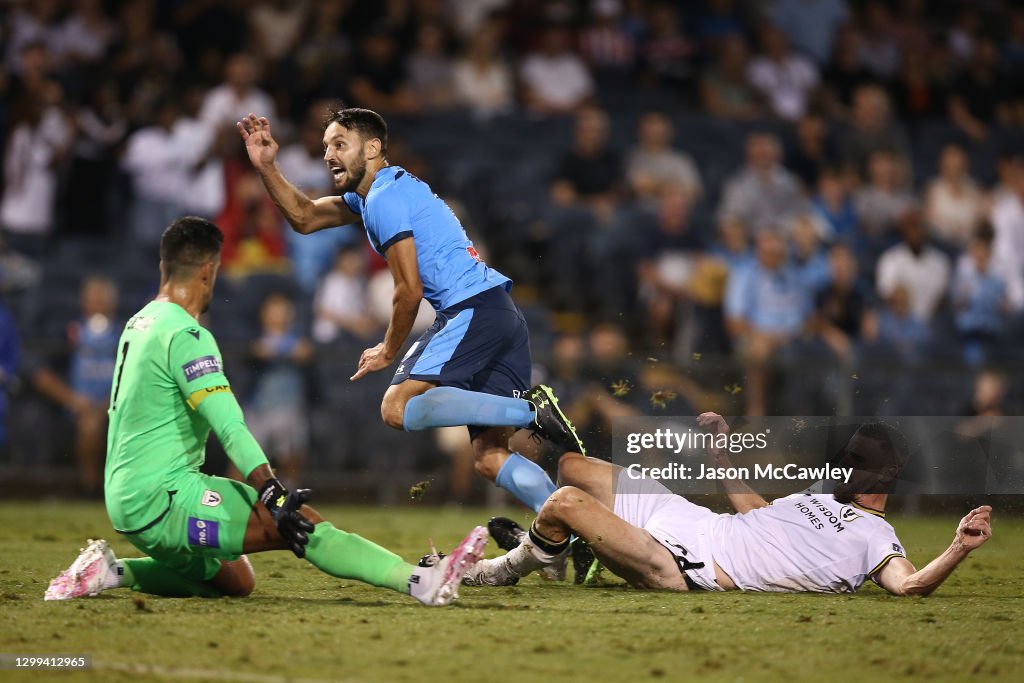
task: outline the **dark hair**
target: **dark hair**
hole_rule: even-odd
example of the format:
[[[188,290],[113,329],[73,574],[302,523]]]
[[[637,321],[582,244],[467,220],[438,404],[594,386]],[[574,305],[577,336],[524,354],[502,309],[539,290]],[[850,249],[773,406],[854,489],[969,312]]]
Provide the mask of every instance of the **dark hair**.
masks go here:
[[[381,154],[386,156],[388,143],[388,132],[386,123],[381,115],[374,111],[362,108],[347,108],[343,109],[330,109],[325,117],[323,127],[325,131],[333,123],[337,123],[345,129],[357,131],[363,139],[378,138],[381,142]]]
[[[219,254],[224,240],[223,233],[215,224],[203,218],[192,216],[186,216],[177,219],[169,225],[162,235],[160,246],[160,259],[164,266],[166,277],[172,277],[204,264]]]
[[[880,453],[891,457],[901,471],[906,464],[910,455],[910,447],[906,436],[896,427],[886,422],[880,421],[862,423],[855,434],[871,438],[879,443],[881,449]]]

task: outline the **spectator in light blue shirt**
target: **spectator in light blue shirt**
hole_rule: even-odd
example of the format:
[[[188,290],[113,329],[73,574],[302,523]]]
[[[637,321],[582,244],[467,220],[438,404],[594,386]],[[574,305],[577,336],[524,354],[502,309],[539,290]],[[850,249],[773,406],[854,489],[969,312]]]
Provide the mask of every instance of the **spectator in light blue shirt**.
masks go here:
[[[787,260],[786,245],[781,235],[774,231],[765,231],[757,236],[756,261],[731,273],[727,285],[724,305],[727,329],[746,368],[747,380],[747,414],[752,415],[764,415],[767,378],[766,366],[776,353],[801,332],[811,310],[811,292],[804,286],[799,273]]]
[[[1020,275],[1015,269],[1001,268],[992,251],[993,233],[991,226],[985,225],[980,228],[959,262],[951,289],[951,296],[956,312],[955,322],[964,345],[964,359],[968,364],[976,366],[983,363],[1005,327],[1007,315],[1014,310],[1019,310],[1022,303]]]

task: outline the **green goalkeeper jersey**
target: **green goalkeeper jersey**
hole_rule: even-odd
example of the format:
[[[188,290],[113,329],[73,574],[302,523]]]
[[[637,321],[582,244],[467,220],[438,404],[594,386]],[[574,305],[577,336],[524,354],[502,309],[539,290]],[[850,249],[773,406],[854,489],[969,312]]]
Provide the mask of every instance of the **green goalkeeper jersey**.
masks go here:
[[[185,477],[196,475],[205,458],[205,444],[212,428],[244,476],[267,459],[248,431],[223,370],[222,356],[212,335],[178,304],[153,300],[128,321],[118,344],[117,357],[110,396],[108,440],[105,474],[105,495],[108,515],[118,531],[137,531],[161,517],[169,506],[170,498]]]

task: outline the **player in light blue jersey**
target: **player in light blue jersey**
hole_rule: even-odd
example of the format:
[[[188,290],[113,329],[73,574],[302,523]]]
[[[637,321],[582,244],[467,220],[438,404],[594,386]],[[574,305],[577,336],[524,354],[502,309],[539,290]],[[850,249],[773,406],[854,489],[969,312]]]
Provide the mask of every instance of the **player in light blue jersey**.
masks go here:
[[[452,210],[421,180],[387,160],[387,128],[383,118],[371,110],[352,108],[329,112],[323,133],[324,155],[339,195],[312,200],[294,187],[281,173],[275,163],[278,146],[271,134],[269,120],[251,115],[237,124],[251,161],[273,200],[294,229],[302,235],[341,225],[362,224],[373,249],[387,260],[395,285],[391,320],[383,342],[364,351],[351,381],[393,365],[411,329],[422,297],[427,299],[438,313],[433,325],[415,342],[401,360],[381,406],[382,419],[391,427],[411,431],[444,426],[469,425],[478,473],[507,490],[536,511],[556,488],[546,473],[535,463],[509,449],[509,441],[516,428],[529,428],[568,451],[584,452],[583,446],[548,387],[528,388],[531,365],[527,324],[510,297],[511,279],[484,264]]]

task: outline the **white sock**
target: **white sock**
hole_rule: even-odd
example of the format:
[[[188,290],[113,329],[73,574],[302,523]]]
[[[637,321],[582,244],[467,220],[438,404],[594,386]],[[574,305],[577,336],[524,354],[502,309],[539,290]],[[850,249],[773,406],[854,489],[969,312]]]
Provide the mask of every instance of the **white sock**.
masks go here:
[[[111,566],[111,570],[106,577],[102,589],[107,590],[120,587],[122,584],[124,572],[124,567],[122,561],[117,561]]]
[[[504,556],[495,560],[504,562],[509,572],[516,576],[524,576],[534,571],[555,563],[558,559],[564,556],[568,549],[556,554],[550,553],[538,547],[528,537],[524,542],[509,552]]]

